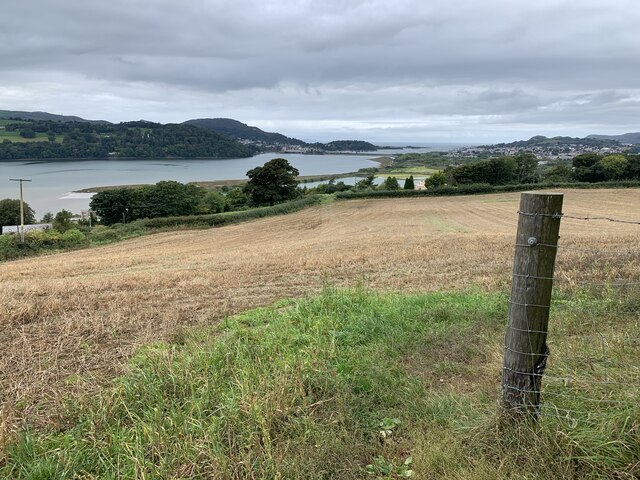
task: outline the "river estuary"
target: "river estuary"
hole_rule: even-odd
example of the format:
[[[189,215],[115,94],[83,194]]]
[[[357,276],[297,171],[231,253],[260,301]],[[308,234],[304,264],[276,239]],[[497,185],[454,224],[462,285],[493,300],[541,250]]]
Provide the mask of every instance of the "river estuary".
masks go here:
[[[36,212],[36,217],[40,218],[46,212],[55,212],[65,209],[76,213],[88,208],[91,194],[73,193],[78,190],[94,187],[133,184],[152,184],[162,180],[172,180],[183,182],[244,179],[247,171],[277,157],[285,158],[305,176],[353,172],[365,167],[371,167],[379,165],[373,159],[382,156],[377,152],[370,155],[317,155],[266,153],[247,158],[216,160],[209,159],[103,160],[53,161],[22,161],[0,162],[0,198],[19,198],[19,188],[17,182],[10,182],[9,178],[23,178],[33,180],[24,184],[24,199]]]

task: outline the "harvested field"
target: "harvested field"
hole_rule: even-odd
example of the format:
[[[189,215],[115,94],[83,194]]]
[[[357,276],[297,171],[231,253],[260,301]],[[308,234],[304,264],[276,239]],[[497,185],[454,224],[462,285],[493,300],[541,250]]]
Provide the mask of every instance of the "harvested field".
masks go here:
[[[519,193],[465,197],[342,201],[292,214],[215,229],[156,234],[108,246],[0,264],[0,309],[1,335],[0,383],[3,435],[18,428],[25,419],[32,423],[56,420],[63,394],[92,391],[120,372],[135,348],[155,340],[179,341],[181,329],[215,323],[222,317],[286,297],[296,297],[320,291],[324,283],[351,285],[360,282],[373,289],[414,291],[453,290],[475,287],[492,290],[509,288]],[[561,228],[561,248],[558,263],[558,277],[569,284],[588,272],[614,276],[637,279],[640,271],[639,255],[627,257],[613,268],[604,268],[588,249],[639,249],[640,225],[564,219]],[[564,213],[579,216],[606,216],[637,221],[640,216],[640,190],[566,190]]]

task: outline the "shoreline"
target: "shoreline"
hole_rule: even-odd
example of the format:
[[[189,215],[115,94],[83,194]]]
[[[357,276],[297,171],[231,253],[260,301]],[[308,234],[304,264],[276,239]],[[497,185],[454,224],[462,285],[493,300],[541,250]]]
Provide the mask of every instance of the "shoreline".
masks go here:
[[[336,180],[340,178],[358,176],[366,176],[366,173],[358,172],[345,172],[345,173],[298,176],[296,178],[300,184],[319,181],[330,180]],[[207,180],[188,182],[187,183],[196,185],[210,189],[226,186],[233,186],[242,185],[248,181],[245,179],[229,179],[227,180],[215,180],[207,181]],[[107,190],[123,188],[128,189],[138,188],[149,184],[126,184],[124,185],[100,186],[89,187],[73,191],[70,193],[98,193]],[[392,160],[392,156],[379,156],[370,160],[379,164],[377,168],[383,168],[391,164]]]

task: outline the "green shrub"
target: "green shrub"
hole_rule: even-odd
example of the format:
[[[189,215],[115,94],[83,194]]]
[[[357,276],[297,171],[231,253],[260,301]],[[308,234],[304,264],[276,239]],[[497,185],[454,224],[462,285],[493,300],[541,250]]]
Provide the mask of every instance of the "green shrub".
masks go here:
[[[54,230],[48,229],[46,230],[34,230],[30,231],[25,234],[25,243],[33,250],[52,248],[59,246],[60,240],[60,233]]]
[[[20,250],[15,240],[20,237],[16,235],[10,235],[0,235],[0,260],[5,260],[13,258],[20,256]]]
[[[288,202],[271,206],[239,211],[205,215],[183,216],[158,218],[138,220],[127,225],[127,228],[161,229],[182,227],[185,228],[199,228],[215,226],[220,226],[264,217],[289,213],[299,210],[306,207],[320,203],[322,197],[318,195],[311,195]]]
[[[89,237],[92,243],[99,244],[112,242],[118,240],[121,236],[120,232],[115,229],[100,225],[101,226],[94,227]]]
[[[71,229],[64,232],[60,237],[60,242],[61,246],[66,248],[77,247],[82,246],[88,244],[87,238],[82,232],[77,229]]]

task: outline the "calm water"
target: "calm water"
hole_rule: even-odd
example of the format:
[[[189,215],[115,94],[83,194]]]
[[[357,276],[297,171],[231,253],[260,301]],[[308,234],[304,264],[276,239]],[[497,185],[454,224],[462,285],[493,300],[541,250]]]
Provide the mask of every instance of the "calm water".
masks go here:
[[[35,211],[38,218],[49,211],[54,213],[63,209],[78,213],[83,209],[88,209],[91,194],[73,194],[74,191],[91,187],[133,184],[151,184],[163,180],[173,180],[184,182],[241,179],[246,177],[246,172],[252,168],[259,166],[276,157],[285,158],[304,175],[316,175],[352,172],[365,167],[378,166],[372,159],[381,155],[312,155],[267,153],[248,158],[220,160],[189,159],[181,160],[94,160],[49,162],[41,161],[0,162],[0,198],[19,198],[19,187],[17,182],[10,182],[9,178],[23,178],[33,180],[24,184],[24,199]]]

